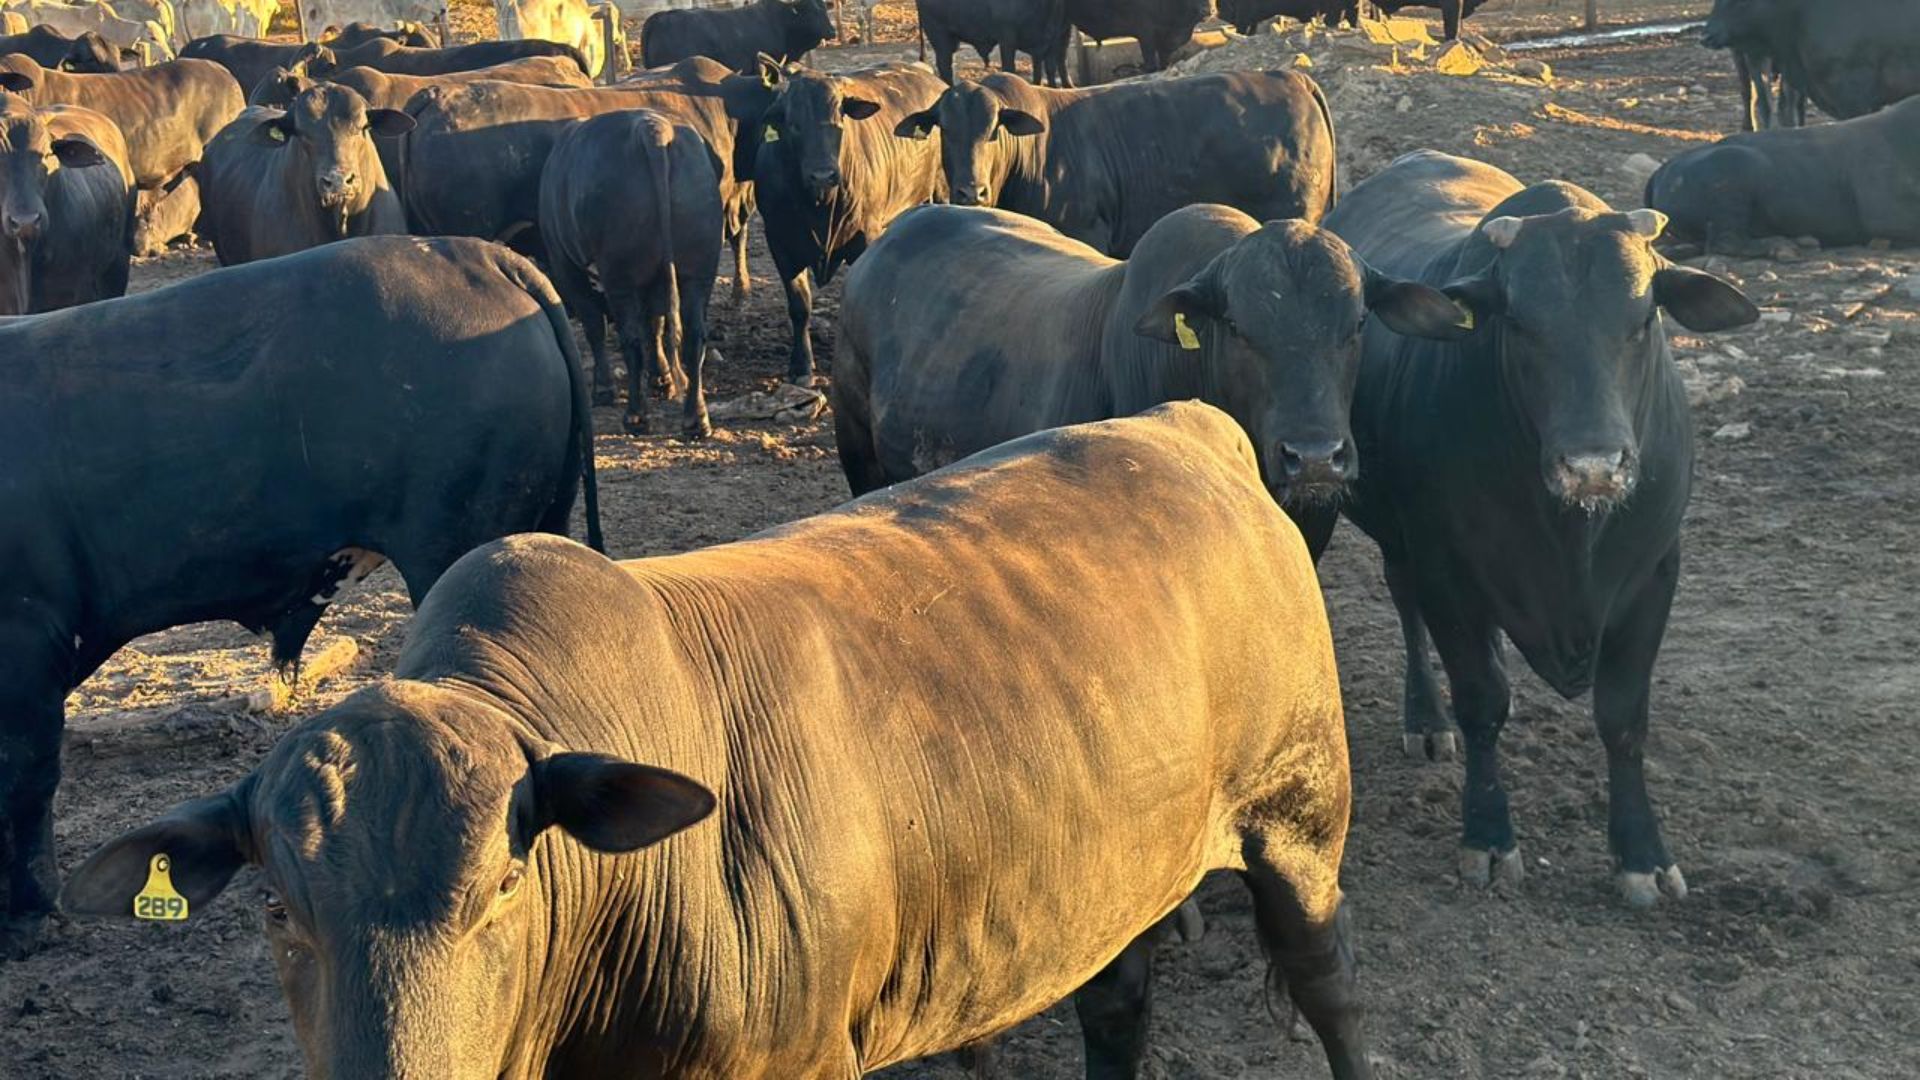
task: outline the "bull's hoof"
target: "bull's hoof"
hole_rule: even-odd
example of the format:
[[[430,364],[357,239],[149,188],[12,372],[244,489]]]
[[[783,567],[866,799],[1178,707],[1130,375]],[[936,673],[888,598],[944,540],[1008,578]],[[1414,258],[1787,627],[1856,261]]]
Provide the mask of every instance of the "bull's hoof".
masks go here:
[[[48,921],[44,914],[0,918],[0,962],[25,959],[37,950]]]
[[[702,412],[698,416],[685,421],[682,433],[684,438],[690,440],[700,440],[710,437],[714,431],[711,422],[706,412]]]
[[[1626,905],[1637,910],[1652,909],[1663,895],[1674,901],[1685,900],[1688,890],[1683,874],[1676,864],[1650,873],[1621,872],[1617,877],[1617,883]]]
[[[623,417],[623,428],[629,435],[644,435],[650,433],[650,422],[647,412],[628,410]]]
[[[1472,848],[1461,848],[1459,864],[1461,880],[1466,884],[1483,889],[1490,887],[1503,891],[1517,889],[1524,880],[1525,870],[1518,847],[1504,853]]]
[[[1410,733],[1403,736],[1403,750],[1406,756],[1412,759],[1430,761],[1451,761],[1457,757],[1458,750],[1456,734],[1452,729],[1423,733]]]

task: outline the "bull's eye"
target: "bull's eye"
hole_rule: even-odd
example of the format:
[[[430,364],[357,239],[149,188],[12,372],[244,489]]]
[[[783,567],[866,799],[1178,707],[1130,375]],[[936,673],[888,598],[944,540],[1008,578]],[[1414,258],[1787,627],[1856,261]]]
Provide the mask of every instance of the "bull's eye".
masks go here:
[[[283,925],[287,922],[288,914],[284,901],[275,893],[269,890],[264,890],[261,895],[261,899],[263,910],[268,921],[275,925]]]
[[[511,897],[517,893],[524,879],[525,873],[524,868],[516,865],[510,868],[499,883],[498,894],[499,898],[504,899]]]

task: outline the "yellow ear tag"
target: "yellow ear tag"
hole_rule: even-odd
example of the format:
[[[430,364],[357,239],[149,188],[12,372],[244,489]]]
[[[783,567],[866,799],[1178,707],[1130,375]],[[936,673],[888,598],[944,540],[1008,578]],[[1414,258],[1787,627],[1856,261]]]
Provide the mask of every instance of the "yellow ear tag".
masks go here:
[[[1455,325],[1461,329],[1472,331],[1475,327],[1475,319],[1472,309],[1462,306],[1457,306],[1460,316]]]
[[[777,129],[770,124],[765,127],[764,136],[764,142],[776,142],[781,141]]]
[[[170,858],[165,854],[156,854],[151,858],[149,876],[143,890],[134,897],[133,912],[137,919],[161,921],[185,921],[188,917],[188,902],[173,886],[170,871]]]
[[[1188,351],[1199,351],[1201,347],[1198,336],[1188,323],[1184,313],[1176,312],[1174,320],[1175,335],[1181,348]]]

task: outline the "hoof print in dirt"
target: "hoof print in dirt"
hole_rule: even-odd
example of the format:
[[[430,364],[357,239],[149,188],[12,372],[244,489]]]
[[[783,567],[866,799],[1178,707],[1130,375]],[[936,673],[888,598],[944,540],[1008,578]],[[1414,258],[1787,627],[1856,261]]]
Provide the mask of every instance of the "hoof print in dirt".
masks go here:
[[[1684,900],[1688,893],[1688,887],[1679,866],[1673,865],[1650,873],[1621,872],[1618,876],[1618,885],[1623,899],[1628,907],[1638,910],[1653,909],[1663,895],[1674,901]]]

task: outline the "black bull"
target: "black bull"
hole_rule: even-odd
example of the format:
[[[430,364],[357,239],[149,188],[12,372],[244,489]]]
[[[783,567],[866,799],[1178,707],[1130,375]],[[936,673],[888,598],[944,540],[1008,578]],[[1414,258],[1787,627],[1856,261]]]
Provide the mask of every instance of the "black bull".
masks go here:
[[[0,937],[27,943],[54,900],[53,808],[66,694],[133,637],[186,623],[227,618],[273,635],[275,660],[292,663],[337,588],[390,559],[416,602],[466,549],[501,535],[538,528],[563,533],[584,475],[590,540],[598,544],[586,390],[563,309],[542,276],[518,256],[473,241],[396,238],[358,240],[207,275],[157,292],[9,322],[0,328],[0,477],[0,674]]]
[[[1661,310],[1695,332],[1719,330],[1753,322],[1758,310],[1738,290],[1711,275],[1667,263],[1649,245],[1665,223],[1654,210],[1617,213],[1583,189],[1555,181],[1527,187],[1492,166],[1428,151],[1409,155],[1354,189],[1325,223],[1379,270],[1441,287],[1474,312],[1476,331],[1458,343],[1416,342],[1376,325],[1367,335],[1353,410],[1353,431],[1366,468],[1345,506],[1350,518],[1379,543],[1407,646],[1406,726],[1409,751],[1436,753],[1452,742],[1427,654],[1428,631],[1446,669],[1466,757],[1462,874],[1467,881],[1515,880],[1522,872],[1495,749],[1510,706],[1501,631],[1548,684],[1567,697],[1594,690],[1594,714],[1609,765],[1609,836],[1626,900],[1640,906],[1685,893],[1685,883],[1661,836],[1642,772],[1651,676],[1678,575],[1680,526],[1690,490],[1693,430],[1685,393],[1667,345]]]
[[[420,609],[393,681],[359,694],[294,731],[240,784],[112,841],[75,873],[63,901],[70,912],[127,917],[158,855],[193,912],[206,905],[245,861],[262,868],[266,932],[309,1064],[317,1076],[501,1077],[592,1076],[845,1078],[976,1042],[1078,990],[1092,1057],[1110,1076],[1138,1075],[1151,996],[1152,928],[1214,867],[1243,871],[1270,968],[1319,1034],[1336,1078],[1369,1076],[1337,882],[1351,799],[1344,723],[1328,625],[1305,546],[1261,486],[1249,443],[1228,416],[1187,402],[1131,418],[1039,433],[828,513],[729,546],[618,565],[562,539],[517,536],[469,555],[444,577]]]

